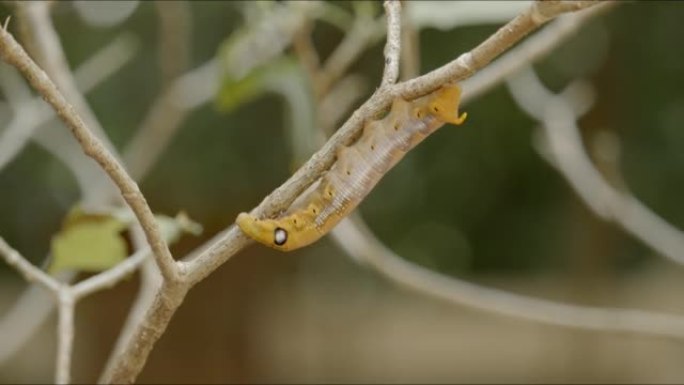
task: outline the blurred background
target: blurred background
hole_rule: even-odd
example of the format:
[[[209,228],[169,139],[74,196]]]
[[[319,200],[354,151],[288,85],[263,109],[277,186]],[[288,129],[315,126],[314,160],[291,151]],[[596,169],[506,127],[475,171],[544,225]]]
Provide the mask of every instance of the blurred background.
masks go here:
[[[311,246],[286,255],[255,244],[244,250],[192,290],[151,355],[138,381],[144,382],[684,382],[682,340],[572,330],[513,319],[439,301],[398,286],[356,263],[327,237]],[[464,126],[441,129],[413,151],[385,177],[358,209],[378,237],[397,254],[434,271],[522,294],[579,304],[648,309],[682,314],[682,268],[666,260],[612,224],[602,221],[583,204],[559,173],[539,156],[532,143],[537,123],[520,110],[503,84],[464,107],[470,117]],[[381,2],[345,2],[319,3],[188,1],[189,30],[188,70],[215,60],[217,96],[193,110],[139,185],[155,212],[173,215],[182,210],[205,227],[201,237],[185,236],[172,250],[175,256],[183,256],[232,222],[239,212],[250,210],[293,172],[318,144],[309,127],[316,127],[312,88],[289,38],[306,22],[312,42],[323,62],[343,39],[357,16],[382,21]],[[585,143],[591,151],[598,135],[611,135],[619,149],[618,162],[597,162],[597,166],[610,180],[619,181],[646,205],[677,228],[684,228],[684,129],[684,55],[676,40],[684,34],[684,4],[676,2],[625,3],[583,25],[578,33],[534,66],[548,88],[558,92],[576,78],[586,79],[595,87],[596,105],[581,121]],[[53,7],[52,16],[72,69],[123,33],[136,48],[131,60],[85,96],[116,148],[124,149],[162,87],[158,12],[152,2],[60,2]],[[79,185],[67,167],[33,141],[0,172],[0,236],[34,263],[40,266],[67,212],[80,200]],[[416,31],[420,73],[428,72],[474,47],[525,6],[523,2],[489,3],[492,18],[444,20],[449,8],[473,3],[420,2],[403,6]],[[96,380],[139,286],[135,277],[86,299],[77,306],[73,376],[76,383]],[[0,367],[0,382],[52,382],[55,345],[55,315],[25,347]],[[354,74],[358,97],[330,126],[336,128],[376,89],[382,74],[384,36],[373,37],[345,73]],[[6,313],[27,284],[15,271],[0,263],[0,316]],[[14,13],[11,4],[1,4],[1,17]]]

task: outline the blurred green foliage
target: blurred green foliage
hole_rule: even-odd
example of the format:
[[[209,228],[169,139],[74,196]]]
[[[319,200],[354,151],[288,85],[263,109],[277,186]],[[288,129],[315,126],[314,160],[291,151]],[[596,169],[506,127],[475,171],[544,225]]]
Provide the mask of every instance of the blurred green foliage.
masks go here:
[[[607,266],[614,270],[640,267],[652,253],[611,225],[602,222],[584,207],[561,177],[534,150],[531,139],[535,123],[519,111],[502,85],[466,107],[470,118],[463,127],[446,127],[424,142],[384,178],[360,208],[363,215],[382,240],[406,258],[446,273],[464,275],[481,272],[535,272]],[[544,81],[557,91],[579,76],[590,80],[597,88],[597,105],[582,122],[587,141],[600,129],[616,133],[622,146],[620,170],[630,189],[650,207],[677,226],[684,227],[684,208],[680,199],[684,186],[684,100],[680,94],[684,78],[684,51],[677,49],[676,39],[684,33],[684,5],[676,2],[625,3],[609,14],[587,24],[575,37],[536,65]],[[286,104],[281,95],[268,92],[223,114],[209,103],[193,112],[141,187],[155,212],[173,214],[183,209],[204,226],[207,237],[231,223],[238,212],[248,210],[288,177],[293,154],[287,134]],[[121,149],[131,137],[159,90],[157,20],[152,4],[142,1],[135,13],[121,25],[102,29],[84,25],[68,3],[58,3],[53,16],[72,67],[125,30],[139,37],[141,48],[132,61],[86,97],[115,144]],[[0,174],[0,235],[35,262],[41,261],[65,213],[78,199],[78,190],[67,169],[38,147],[32,145]],[[218,54],[220,47],[242,23],[239,2],[192,1],[192,67]],[[489,25],[442,31],[427,28],[420,33],[422,73],[440,66],[488,37],[499,26]],[[351,70],[363,74],[373,89],[379,81],[383,58],[381,43],[365,52]],[[312,38],[325,58],[342,38],[342,33],[328,24],[316,23]],[[333,249],[326,239],[301,253],[329,253]],[[199,243],[182,243],[178,250],[187,251]],[[276,253],[256,246],[253,253]]]

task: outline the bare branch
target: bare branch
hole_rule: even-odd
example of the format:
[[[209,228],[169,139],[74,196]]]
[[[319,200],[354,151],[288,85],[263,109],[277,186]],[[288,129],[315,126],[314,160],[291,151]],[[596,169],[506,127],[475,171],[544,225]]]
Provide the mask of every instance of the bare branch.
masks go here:
[[[162,69],[162,90],[148,111],[134,137],[125,148],[123,158],[134,180],[140,180],[145,177],[157,159],[168,146],[178,130],[187,117],[191,109],[181,103],[178,96],[183,92],[178,88],[182,81],[182,74],[187,68],[189,60],[191,27],[191,13],[186,1],[177,2],[156,2],[156,9],[160,21],[159,36],[160,51],[159,62]]]
[[[120,353],[114,357],[111,364],[100,379],[100,383],[132,383],[143,368],[150,353],[155,343],[164,332],[173,315],[182,302],[190,287],[183,285],[177,285],[169,286],[165,281],[156,293],[152,305],[148,308],[142,321],[136,325],[129,341],[125,341],[125,345]]]
[[[112,287],[124,278],[131,274],[150,256],[151,252],[150,247],[143,247],[114,267],[90,277],[84,280],[79,282],[71,287],[72,293],[76,301],[82,298],[90,295],[100,290]]]
[[[37,122],[41,117],[45,115],[42,111],[46,111],[45,106],[41,101],[32,99],[22,104],[14,111],[14,115],[0,137],[0,170],[10,163],[26,146],[38,125]]]
[[[130,206],[146,233],[147,238],[154,252],[156,259],[165,278],[174,281],[178,279],[177,270],[167,244],[160,236],[158,226],[151,211],[137,185],[130,177],[112,154],[107,150],[99,139],[91,133],[74,109],[65,99],[51,80],[32,60],[8,32],[3,29],[0,32],[0,52],[5,61],[19,69],[29,82],[45,99],[55,110],[57,114],[70,129],[83,148],[84,152],[95,160],[112,179],[120,190],[124,199]]]
[[[400,78],[402,81],[417,77],[420,73],[420,30],[415,26],[410,17],[406,17],[408,12],[409,14],[412,8],[407,6],[404,10],[404,16],[402,19],[402,30],[401,35],[402,47],[400,53]]]
[[[401,47],[401,5],[399,0],[385,0],[384,5],[387,23],[387,41],[384,49],[385,63],[381,85],[382,88],[390,85],[396,83],[399,75],[399,62]]]
[[[567,304],[515,294],[507,291],[484,287],[455,278],[436,273],[405,260],[395,254],[379,241],[362,222],[358,216],[351,216],[340,223],[332,232],[333,238],[340,247],[356,260],[369,265],[384,276],[405,287],[449,302],[531,321],[566,327],[616,333],[636,333],[678,338],[684,338],[684,317],[670,314],[631,309],[593,307]]]
[[[116,342],[111,351],[99,382],[106,382],[104,377],[112,373],[115,364],[118,358],[132,342],[139,325],[144,322],[147,310],[151,308],[160,290],[163,280],[156,265],[153,260],[145,259],[141,268],[140,287],[135,300],[122,327]],[[137,225],[132,232],[133,243],[138,252],[143,248],[150,248],[144,242],[144,235]]]
[[[69,379],[71,356],[71,349],[73,338],[73,320],[74,300],[68,287],[63,285],[58,281],[30,263],[14,249],[12,249],[0,236],[0,253],[7,263],[21,273],[28,282],[37,282],[46,288],[55,296],[59,303],[58,340],[58,349],[56,362],[55,382],[61,384],[69,383]]]
[[[74,74],[74,78],[78,88],[85,95],[111,76],[129,62],[138,49],[139,43],[137,38],[130,33],[125,32],[115,38],[105,46],[97,50],[75,69]]]
[[[527,39],[473,76],[462,83],[463,93],[462,103],[465,104],[485,93],[525,66],[545,56],[561,43],[569,38],[587,21],[619,4],[615,2],[605,2],[581,12],[562,16],[539,32]]]
[[[68,287],[64,287],[58,293],[58,314],[57,335],[58,343],[56,359],[55,384],[69,384],[71,377],[71,364],[73,351],[74,329],[74,313],[75,301],[73,295]]]
[[[333,51],[323,65],[316,82],[316,90],[315,94],[320,96],[326,94],[331,86],[344,74],[349,67],[363,51],[367,47],[381,37],[383,32],[378,22],[366,15],[358,15],[350,29],[345,35],[342,41]]]
[[[29,32],[26,36],[30,38],[30,45],[32,53],[50,77],[58,86],[60,90],[71,102],[86,124],[102,142],[105,148],[117,157],[116,150],[83,96],[79,91],[63,51],[62,46],[49,14],[52,3],[45,1],[37,1],[33,2],[17,2],[22,25]]]
[[[54,291],[46,291],[42,285],[38,284],[31,284],[21,293],[19,297],[8,311],[4,314],[0,320],[0,353],[0,366],[4,363],[25,345],[25,344],[39,329],[52,312],[55,305],[54,299],[52,295]],[[72,272],[64,273],[61,277],[54,277],[62,282],[67,278],[70,280],[76,275]],[[65,273],[68,277],[64,277]]]
[[[163,88],[167,87],[179,76],[187,69],[189,63],[191,30],[191,13],[187,1],[155,1],[155,7],[159,21],[159,28],[158,32],[160,49],[159,61],[162,71],[162,80]]]
[[[620,191],[610,185],[595,167],[585,150],[577,123],[579,116],[576,110],[585,112],[586,108],[573,107],[564,95],[558,96],[553,94],[543,85],[530,68],[518,77],[510,80],[508,84],[516,102],[533,117],[539,119],[542,124],[546,144],[545,149],[549,151],[551,165],[555,166],[589,208],[602,218],[617,223],[627,232],[663,256],[679,264],[684,264],[684,233],[654,213],[637,199],[627,192]]]
[[[9,163],[18,155],[33,136],[37,128],[50,120],[55,113],[38,98],[15,97],[10,101],[15,114],[0,138],[0,170]],[[76,82],[85,94],[110,76],[130,60],[135,49],[135,44],[130,35],[121,35],[106,46],[96,52],[80,66],[76,69],[75,74]],[[30,96],[30,90],[17,73],[8,71],[3,74],[1,87],[6,95],[23,95]],[[88,184],[79,175],[79,168],[69,167],[79,182],[83,195],[88,197],[89,193],[87,188]],[[64,154],[57,154],[53,151],[58,158],[64,158]],[[54,145],[47,150],[55,149]],[[52,141],[48,141],[49,146]]]
[[[5,67],[0,70],[0,86],[3,91],[3,95],[8,105],[11,110],[16,110],[33,98],[32,97],[30,89],[31,88],[27,87],[22,77],[18,74],[16,70],[12,68]]]
[[[482,43],[472,50],[459,56],[454,60],[424,75],[397,85],[395,89],[395,93],[407,99],[412,99],[426,94],[436,89],[445,83],[462,81],[491,62],[495,58],[531,32],[546,22],[564,13],[586,8],[598,4],[598,1],[536,1],[525,11],[501,28]]]
[[[301,27],[296,32],[293,37],[292,42],[293,49],[302,65],[302,66],[307,72],[315,84],[320,68],[320,58],[314,46],[312,39],[313,21],[305,21]]]
[[[59,291],[61,284],[56,280],[40,269],[36,267],[23,257],[20,253],[9,246],[1,236],[0,239],[0,253],[7,263],[14,268],[29,282],[37,282],[47,289],[53,292]]]
[[[142,180],[148,173],[158,157],[170,143],[173,137],[187,116],[188,110],[179,106],[176,102],[174,93],[166,89],[154,102],[141,124],[134,137],[125,148],[123,155],[124,161],[131,173],[131,177],[137,180]]]
[[[326,138],[332,135],[335,125],[342,118],[348,115],[353,103],[357,101],[363,94],[367,88],[366,82],[358,75],[348,75],[337,82],[330,90],[327,94],[318,101],[317,114],[320,126],[318,133],[324,133]]]

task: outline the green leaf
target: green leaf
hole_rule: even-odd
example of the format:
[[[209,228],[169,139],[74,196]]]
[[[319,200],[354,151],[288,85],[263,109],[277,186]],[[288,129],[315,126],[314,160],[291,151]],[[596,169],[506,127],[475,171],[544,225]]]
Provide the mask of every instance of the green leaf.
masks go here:
[[[53,236],[51,243],[52,261],[49,268],[49,273],[54,274],[60,271],[70,269],[91,272],[98,272],[103,271],[117,264],[127,257],[127,245],[120,233],[126,226],[124,222],[107,215],[99,215],[85,214],[75,208],[68,215],[60,232]]]

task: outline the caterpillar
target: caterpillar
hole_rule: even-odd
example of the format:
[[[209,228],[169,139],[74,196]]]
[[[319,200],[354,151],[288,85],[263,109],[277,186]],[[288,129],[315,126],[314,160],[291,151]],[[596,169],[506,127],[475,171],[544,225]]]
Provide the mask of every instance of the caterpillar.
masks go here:
[[[367,122],[360,137],[349,146],[340,146],[337,151],[335,163],[327,172],[298,197],[281,217],[274,219],[259,219],[248,213],[240,213],[236,220],[237,225],[248,236],[265,245],[281,251],[289,251],[311,244],[326,234],[342,219],[355,209],[362,200],[388,171],[410,150],[428,136],[446,123],[461,125],[467,116],[465,112],[459,116],[458,109],[461,92],[459,85],[447,85],[428,95],[409,101],[399,98],[394,99],[389,113],[383,119]]]

